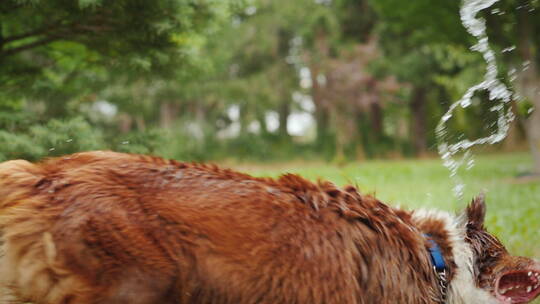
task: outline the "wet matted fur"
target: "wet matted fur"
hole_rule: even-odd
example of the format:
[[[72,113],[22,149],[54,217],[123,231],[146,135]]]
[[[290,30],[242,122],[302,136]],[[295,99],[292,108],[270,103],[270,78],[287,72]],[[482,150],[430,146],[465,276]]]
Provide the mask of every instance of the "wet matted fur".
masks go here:
[[[183,163],[147,156],[98,151],[74,154],[33,164],[22,160],[0,163],[0,229],[3,241],[0,274],[4,292],[0,296],[1,303],[30,301],[39,304],[142,304],[161,303],[217,304],[288,303],[302,304],[405,303],[524,303],[539,295],[540,266],[530,259],[511,256],[497,239],[483,228],[485,205],[482,198],[476,199],[460,217],[443,212],[419,210],[411,212],[390,207],[350,186],[341,189],[328,182],[312,183],[296,175],[287,174],[276,180],[254,177],[209,165]],[[448,295],[444,300],[430,258],[426,233],[440,246],[447,265]]]

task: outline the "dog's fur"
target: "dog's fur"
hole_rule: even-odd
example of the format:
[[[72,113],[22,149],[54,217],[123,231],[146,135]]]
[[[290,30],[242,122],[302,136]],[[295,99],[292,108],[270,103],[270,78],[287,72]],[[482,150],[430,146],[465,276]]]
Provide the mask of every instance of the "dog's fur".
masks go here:
[[[39,304],[142,304],[161,303],[219,304],[286,303],[304,304],[403,303],[443,303],[443,296],[428,253],[427,233],[440,246],[447,264],[448,292],[445,303],[505,303],[496,290],[499,277],[513,271],[538,271],[540,267],[530,259],[510,256],[497,239],[486,232],[483,226],[485,207],[481,198],[476,199],[460,217],[441,212],[418,211],[410,212],[392,208],[369,196],[362,195],[353,187],[338,188],[328,182],[312,183],[296,175],[285,175],[277,180],[258,178],[208,165],[179,163],[154,157],[97,151],[75,154],[34,164],[19,159],[0,164],[0,229],[3,233],[0,279],[4,288],[0,300],[5,304],[10,299],[17,303],[28,301]]]

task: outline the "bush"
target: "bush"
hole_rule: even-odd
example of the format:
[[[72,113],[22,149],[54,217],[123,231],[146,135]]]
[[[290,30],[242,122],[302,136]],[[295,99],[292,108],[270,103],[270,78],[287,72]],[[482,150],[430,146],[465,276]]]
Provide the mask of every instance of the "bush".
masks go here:
[[[41,146],[37,145],[32,141],[31,137],[26,134],[14,134],[3,131],[0,131],[0,143],[2,143],[0,147],[0,161],[4,161],[10,159],[20,159],[18,158],[33,160],[37,159],[46,154],[46,150]]]
[[[8,159],[21,158],[31,160],[36,160],[48,156],[57,156],[87,150],[107,149],[108,148],[105,144],[101,130],[93,128],[87,121],[80,117],[76,117],[68,120],[61,120],[53,119],[44,125],[36,124],[32,125],[25,131],[10,133],[3,131],[0,132],[0,156],[3,160]]]
[[[181,130],[171,131],[163,131],[164,135],[167,139],[166,144],[163,145],[157,150],[160,155],[167,158],[172,158],[184,161],[202,161],[218,159],[221,156],[226,155],[226,151],[221,151],[222,144],[220,141],[210,134],[204,134],[201,139],[187,133],[182,128]]]
[[[111,143],[111,148],[116,151],[128,153],[151,154],[160,154],[157,151],[170,144],[168,141],[167,131],[159,129],[149,129],[142,131],[134,131],[120,137],[116,136],[112,137],[108,142]]]

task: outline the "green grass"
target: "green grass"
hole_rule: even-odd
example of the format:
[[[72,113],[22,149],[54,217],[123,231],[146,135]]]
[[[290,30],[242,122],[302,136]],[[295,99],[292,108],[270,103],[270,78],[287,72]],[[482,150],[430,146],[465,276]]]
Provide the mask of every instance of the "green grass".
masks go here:
[[[460,175],[466,186],[463,200],[458,200],[453,194],[454,183],[449,177],[449,173],[439,159],[417,160],[381,160],[351,163],[342,167],[318,163],[292,163],[265,165],[236,166],[239,170],[260,176],[276,176],[288,172],[297,173],[312,180],[321,179],[329,180],[339,185],[356,184],[362,192],[374,194],[381,200],[391,205],[412,209],[421,207],[430,208],[437,208],[459,213],[473,197],[481,192],[486,194],[487,208],[486,225],[489,231],[498,236],[512,254],[540,258],[540,219],[540,180],[519,181],[515,179],[516,175],[528,169],[532,162],[528,154],[524,153],[476,156],[476,165],[470,170],[463,170]]]

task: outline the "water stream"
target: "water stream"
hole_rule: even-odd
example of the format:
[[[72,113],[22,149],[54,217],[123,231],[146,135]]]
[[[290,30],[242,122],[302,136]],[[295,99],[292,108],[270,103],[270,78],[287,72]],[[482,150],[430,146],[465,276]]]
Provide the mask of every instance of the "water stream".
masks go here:
[[[457,171],[463,166],[467,169],[474,167],[474,160],[471,151],[472,146],[487,144],[494,144],[503,140],[506,136],[514,116],[509,106],[504,106],[511,101],[513,94],[504,83],[498,79],[498,70],[495,53],[490,47],[486,31],[485,19],[478,16],[479,12],[488,8],[499,0],[463,0],[460,12],[462,22],[467,31],[479,41],[470,49],[481,53],[487,65],[483,81],[469,88],[462,97],[451,105],[446,113],[442,116],[436,129],[438,141],[438,150],[444,164],[450,171],[450,175],[455,184],[453,190],[456,197],[462,199],[465,186]],[[449,136],[448,123],[453,116],[454,112],[458,107],[465,108],[471,106],[474,93],[483,91],[487,92],[492,105],[489,110],[497,113],[496,129],[487,136],[475,139],[467,139],[464,134],[457,137],[463,139],[455,141]]]

